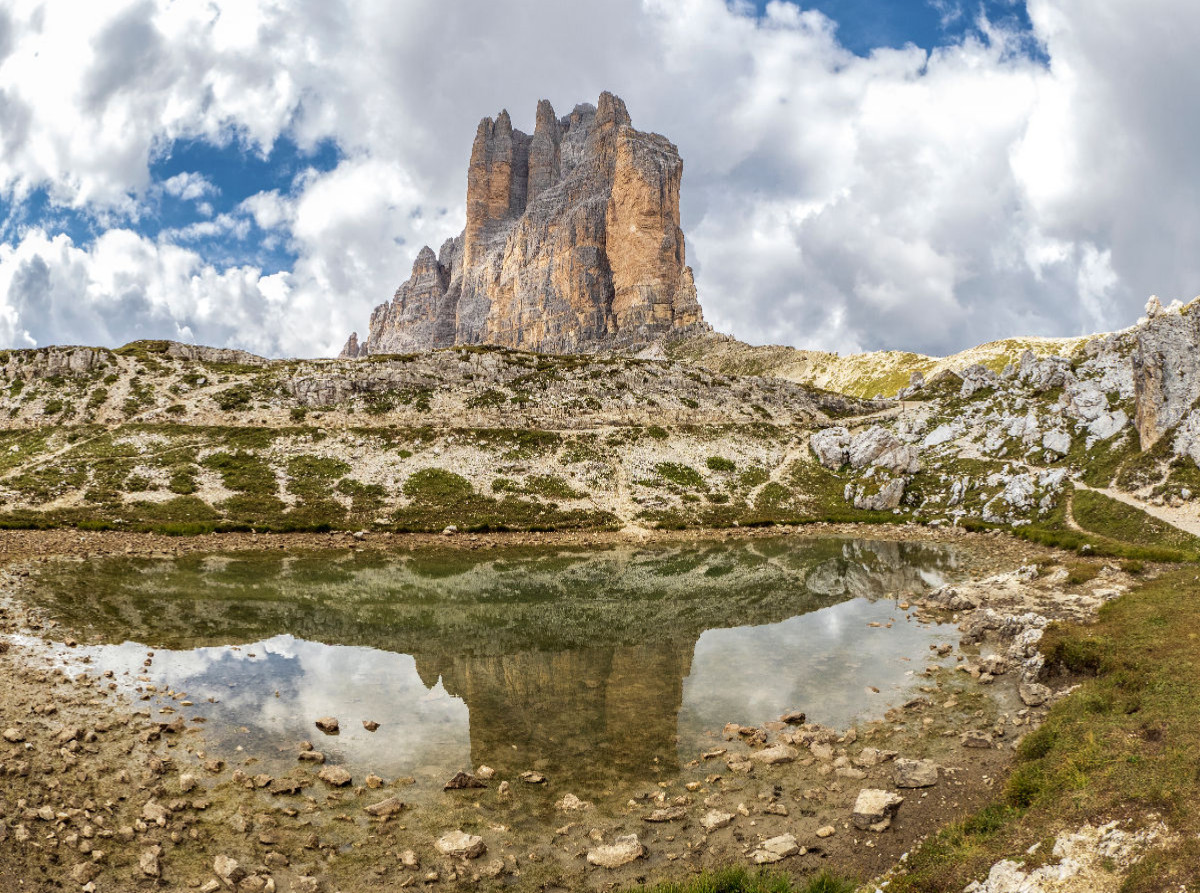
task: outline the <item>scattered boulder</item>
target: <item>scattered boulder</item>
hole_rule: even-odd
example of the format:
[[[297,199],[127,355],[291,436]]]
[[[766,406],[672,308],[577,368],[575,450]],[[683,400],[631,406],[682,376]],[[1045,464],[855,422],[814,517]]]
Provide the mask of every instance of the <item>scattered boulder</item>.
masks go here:
[[[371,720],[363,720],[362,724],[365,730],[372,733],[378,730],[380,726],[378,722]]]
[[[272,795],[297,795],[303,790],[305,783],[303,780],[294,778],[279,778],[272,781],[268,790]]]
[[[156,824],[160,826],[164,826],[169,815],[168,810],[161,804],[152,799],[145,804],[142,810],[142,818],[148,823]]]
[[[1060,430],[1053,430],[1045,433],[1042,438],[1042,447],[1046,450],[1064,456],[1070,452],[1071,446],[1071,437],[1067,432]]]
[[[784,713],[780,716],[779,721],[789,725],[803,725],[806,721],[806,716],[805,712],[797,710],[793,710]]]
[[[939,766],[931,760],[902,759],[896,759],[893,781],[897,788],[920,788],[931,787],[937,784],[939,779]]]
[[[349,785],[352,780],[351,774],[344,768],[340,766],[329,766],[322,769],[318,776],[321,780],[334,787],[341,787]]]
[[[404,802],[395,797],[389,797],[389,798],[371,805],[364,807],[364,811],[372,816],[379,817],[387,817],[398,813],[407,808]]]
[[[448,832],[438,839],[435,845],[439,852],[446,856],[467,859],[474,859],[483,855],[488,850],[482,837],[468,834],[460,830]]]
[[[555,804],[556,810],[569,812],[578,811],[585,811],[592,807],[591,803],[582,800],[572,793],[568,793]]]
[[[886,830],[890,825],[892,818],[900,805],[904,802],[904,798],[891,792],[875,789],[862,789],[857,797],[852,814],[852,821],[857,829],[879,832]]]
[[[334,735],[339,733],[340,729],[339,722],[337,718],[329,716],[318,719],[315,722],[316,727],[324,733],[328,735]]]
[[[988,733],[976,730],[969,730],[960,735],[960,741],[963,747],[967,748],[982,749],[989,749],[993,747],[994,743],[993,737]]]
[[[870,768],[893,759],[898,755],[895,751],[883,751],[873,747],[865,747],[851,760],[854,764],[864,768]]]
[[[707,813],[700,819],[700,823],[706,832],[711,832],[727,826],[733,822],[735,818],[733,814],[712,810]]]
[[[961,398],[969,397],[977,391],[989,388],[996,388],[1000,383],[1000,378],[995,372],[980,364],[974,364],[961,371],[960,377],[962,382],[959,393]]]
[[[639,842],[637,835],[630,834],[617,837],[613,844],[600,846],[588,852],[586,858],[588,863],[606,869],[616,869],[644,857],[647,849]]]
[[[755,761],[767,765],[773,765],[793,762],[798,756],[796,749],[785,744],[778,744],[753,753],[750,758]]]
[[[854,508],[865,511],[890,511],[899,507],[904,495],[907,481],[903,478],[895,478],[882,486],[880,490],[875,493],[867,495],[860,486],[853,500]]]
[[[785,834],[764,841],[751,855],[752,861],[756,864],[768,864],[775,863],[794,855],[801,854],[802,850],[796,838],[790,834]]]
[[[838,470],[849,461],[849,449],[851,438],[847,428],[840,426],[818,430],[810,436],[809,444],[811,449],[821,465],[831,470]]]
[[[687,817],[686,807],[680,806],[655,809],[651,814],[643,817],[643,821],[651,823],[662,823],[675,821]]]
[[[1018,693],[1023,703],[1027,706],[1034,707],[1044,705],[1052,696],[1052,691],[1045,685],[1038,683],[1030,683],[1022,682],[1019,686]]]
[[[898,474],[915,473],[922,469],[916,448],[901,441],[883,427],[876,425],[853,437],[848,448],[848,461],[853,468],[860,469],[869,466],[883,468]]]
[[[159,861],[159,857],[161,853],[161,848],[157,846],[153,846],[143,852],[139,858],[139,868],[143,876],[150,878],[157,878],[161,877],[161,870]]]
[[[100,867],[97,863],[90,861],[76,864],[71,872],[71,876],[74,881],[81,885],[87,885],[91,883],[99,873]]]
[[[239,882],[246,878],[247,874],[246,870],[241,867],[237,861],[225,855],[221,854],[215,857],[213,865],[214,872],[222,884],[229,889],[235,889]]]
[[[454,790],[487,788],[486,784],[471,774],[463,771],[458,771],[444,786],[444,791]]]

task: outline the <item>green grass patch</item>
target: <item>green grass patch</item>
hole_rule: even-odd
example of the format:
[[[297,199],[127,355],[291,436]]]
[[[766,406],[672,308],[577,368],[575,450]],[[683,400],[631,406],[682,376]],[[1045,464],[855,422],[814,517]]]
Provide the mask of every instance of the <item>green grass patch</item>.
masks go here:
[[[228,489],[238,492],[259,495],[275,495],[277,488],[274,472],[264,460],[250,453],[239,451],[233,454],[224,452],[215,453],[202,460],[202,465],[221,474],[224,486]]]
[[[403,494],[415,502],[433,505],[449,506],[460,504],[472,498],[476,492],[470,482],[462,476],[440,468],[426,468],[413,473],[403,484]]]
[[[706,465],[710,470],[721,473],[734,473],[737,469],[736,463],[731,460],[717,456],[711,456],[706,459]]]
[[[753,871],[742,867],[730,867],[713,871],[707,871],[695,878],[679,882],[670,882],[635,888],[636,893],[853,893],[857,886],[856,882],[824,872],[806,879],[794,880],[785,874],[768,872],[764,870]]]
[[[525,480],[524,490],[527,494],[539,496],[548,499],[555,499],[574,500],[586,498],[587,494],[574,489],[567,481],[557,475],[531,475]]]
[[[247,385],[239,384],[214,393],[211,399],[224,411],[240,411],[248,408],[252,400],[252,392]]]
[[[1192,553],[1200,553],[1200,540],[1167,523],[1151,517],[1141,510],[1097,492],[1078,490],[1074,493],[1073,514],[1077,523],[1086,530],[1114,539],[1137,545],[1173,548]]]
[[[1200,815],[1193,806],[1200,797],[1200,772],[1196,771],[1195,754],[1200,748],[1200,610],[1200,587],[1194,568],[1184,567],[1167,573],[1103,607],[1095,624],[1089,627],[1051,625],[1041,643],[1050,669],[1070,676],[1057,683],[1080,682],[1077,692],[1053,707],[1044,725],[1021,741],[1015,769],[995,802],[972,818],[944,830],[910,854],[907,873],[888,886],[891,893],[959,893],[970,881],[982,878],[997,859],[1021,854],[1032,844],[1070,828],[1122,818],[1143,821],[1148,814],[1159,813],[1175,833],[1173,839],[1132,869],[1120,890],[1133,893],[1178,889],[1195,880],[1195,865],[1200,863]]]
[[[706,482],[702,474],[695,469],[685,464],[669,462],[664,462],[654,465],[654,472],[661,479],[686,490],[701,490],[706,488]]]
[[[287,468],[289,479],[288,489],[295,495],[306,498],[318,498],[325,497],[338,481],[351,471],[351,466],[346,462],[333,458],[305,455],[293,457],[288,461]]]

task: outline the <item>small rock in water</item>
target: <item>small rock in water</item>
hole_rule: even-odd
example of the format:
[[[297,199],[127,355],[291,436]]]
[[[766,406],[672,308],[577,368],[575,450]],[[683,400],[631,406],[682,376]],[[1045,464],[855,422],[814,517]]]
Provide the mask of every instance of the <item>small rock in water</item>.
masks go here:
[[[467,859],[473,859],[483,855],[486,851],[486,845],[482,837],[468,834],[459,830],[446,833],[436,841],[436,847],[443,855]]]
[[[588,852],[586,858],[588,863],[605,869],[615,869],[628,864],[646,855],[646,849],[639,841],[635,834],[618,836],[612,845],[605,845]]]
[[[313,750],[308,750],[299,752],[298,757],[299,761],[321,764],[325,763],[325,755],[321,752]]]
[[[340,787],[349,785],[352,779],[351,775],[347,770],[340,766],[329,766],[322,769],[318,776],[321,780],[334,787]]]
[[[380,817],[390,816],[400,812],[406,808],[406,804],[395,797],[391,797],[377,803],[364,807],[364,811],[373,816]]]
[[[457,790],[477,788],[486,788],[486,784],[470,773],[459,771],[444,786],[444,790]]]
[[[323,717],[315,721],[316,727],[324,733],[328,735],[338,734],[340,729],[338,719],[334,717]]]
[[[304,784],[303,780],[293,779],[276,779],[271,784],[269,790],[270,794],[283,795],[294,795],[298,794],[303,790]]]
[[[662,823],[674,821],[686,817],[686,810],[682,805],[654,810],[650,815],[643,817],[644,821],[652,823]]]
[[[788,857],[802,853],[802,849],[799,845],[797,840],[792,834],[785,834],[764,841],[751,857],[752,861],[756,864],[769,864],[781,861]]]
[[[362,723],[363,727],[369,732],[376,732],[380,726],[378,722],[371,720],[363,720]]]
[[[567,793],[564,797],[555,804],[556,808],[561,811],[583,811],[591,808],[593,804],[582,800],[572,793]]]
[[[806,714],[802,711],[796,710],[792,710],[784,713],[780,717],[780,721],[790,725],[803,725],[806,721]]]
[[[370,773],[365,779],[366,786],[370,789],[379,789],[385,784],[384,780],[380,777]]]

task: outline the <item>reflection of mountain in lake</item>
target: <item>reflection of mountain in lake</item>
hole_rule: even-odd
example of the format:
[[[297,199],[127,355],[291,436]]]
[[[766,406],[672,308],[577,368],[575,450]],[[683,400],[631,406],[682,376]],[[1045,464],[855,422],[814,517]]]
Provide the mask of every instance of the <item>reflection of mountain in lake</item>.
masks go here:
[[[501,768],[541,767],[558,773],[587,762],[621,772],[645,772],[656,763],[674,765],[680,712],[699,639],[708,630],[727,630],[731,636],[704,646],[717,660],[758,668],[738,676],[738,667],[704,663],[697,678],[719,680],[690,684],[689,725],[699,727],[734,700],[750,703],[766,687],[756,661],[728,656],[761,651],[757,636],[782,655],[779,664],[802,676],[806,664],[787,661],[792,653],[821,652],[819,624],[804,642],[805,626],[774,632],[783,622],[860,596],[870,600],[915,591],[958,571],[959,555],[945,548],[916,544],[778,539],[635,549],[320,554],[283,558],[259,555],[157,560],[100,560],[62,564],[44,573],[36,597],[55,620],[113,641],[132,639],[159,649],[187,649],[292,637],[303,641],[302,660],[274,661],[274,671],[295,677],[271,682],[284,702],[227,710],[236,723],[281,723],[280,713],[317,710],[312,692],[330,690],[383,709],[390,698],[412,704],[413,683],[396,677],[414,672],[428,691],[439,682],[469,709],[471,759]],[[311,653],[313,642],[333,647],[328,662]],[[421,722],[410,706],[395,722]],[[221,684],[236,687],[239,678],[227,668]],[[204,684],[202,672],[185,682],[193,690]],[[415,663],[400,669],[395,656],[410,655]],[[353,735],[338,744],[352,758]],[[264,693],[266,678],[257,678],[252,689]],[[378,737],[369,747],[377,759]]]
[[[601,764],[609,771],[643,773],[658,760],[665,766],[673,765],[676,748],[676,717],[682,702],[683,681],[690,669],[692,642],[674,642],[552,652],[532,651],[474,657],[417,655],[418,668],[425,680],[440,678],[447,691],[463,699],[469,708],[472,762],[500,768],[529,768],[531,758],[540,768],[558,775],[584,763]]]

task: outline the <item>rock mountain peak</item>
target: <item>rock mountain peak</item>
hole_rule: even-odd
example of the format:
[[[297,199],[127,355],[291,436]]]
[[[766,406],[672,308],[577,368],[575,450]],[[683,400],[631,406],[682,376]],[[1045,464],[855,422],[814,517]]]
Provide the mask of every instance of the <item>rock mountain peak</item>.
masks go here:
[[[576,352],[607,348],[636,349],[679,329],[705,328],[678,220],[682,162],[675,146],[662,136],[635,130],[623,100],[605,91],[596,105],[582,104],[560,119],[548,100],[539,101],[533,135],[514,129],[507,110],[480,122],[472,148],[467,177],[467,221],[463,232],[434,251],[426,245],[418,254],[409,277],[389,301],[375,308],[365,344],[352,335],[341,355],[351,357],[482,343],[547,352]]]

